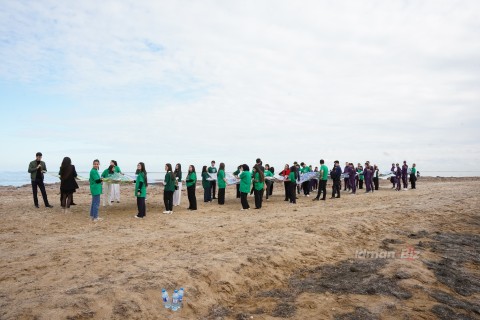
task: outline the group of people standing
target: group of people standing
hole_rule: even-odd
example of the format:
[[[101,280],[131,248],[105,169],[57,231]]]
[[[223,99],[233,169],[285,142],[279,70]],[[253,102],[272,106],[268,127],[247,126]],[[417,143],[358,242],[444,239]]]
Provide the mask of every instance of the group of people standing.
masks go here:
[[[326,200],[328,177],[333,180],[331,198],[340,198],[342,175],[344,179],[344,191],[350,190],[352,194],[356,194],[357,188],[362,189],[365,181],[366,193],[373,192],[379,188],[379,170],[377,165],[371,165],[368,160],[363,168],[360,163],[356,167],[351,163],[347,162],[343,170],[340,166],[339,161],[335,161],[332,169],[328,168],[322,158],[319,167],[315,168],[314,172],[318,172],[314,179],[309,179],[299,183],[302,175],[312,172],[312,167],[305,164],[295,162],[291,167],[287,164],[279,174],[283,179],[285,191],[285,200],[295,205],[298,195],[302,189],[305,197],[309,197],[311,191],[317,189],[317,194],[313,201]],[[261,209],[265,193],[267,201],[272,194],[274,181],[274,168],[267,165],[263,166],[261,158],[257,158],[256,162],[251,171],[247,164],[239,165],[233,174],[240,182],[236,184],[237,198],[240,198],[241,210],[249,210],[248,194],[254,194],[255,209]],[[100,204],[100,195],[104,195],[103,206],[110,205],[115,201],[120,202],[120,187],[118,183],[113,183],[108,179],[117,174],[123,174],[116,161],[111,159],[109,167],[99,174],[100,161],[95,159],[89,177],[90,190],[92,197],[90,216],[93,221],[99,221],[98,213]],[[224,206],[227,181],[224,162],[220,163],[218,170],[215,166],[215,161],[211,161],[211,167],[203,166],[201,176],[204,193],[204,202],[210,202],[214,199],[218,199],[218,204]],[[165,171],[163,197],[165,209],[164,214],[172,214],[174,206],[179,206],[181,201],[182,179],[182,167],[178,162],[173,170],[171,163],[165,163]],[[59,173],[60,181],[61,205],[65,212],[73,205],[73,195],[78,187],[76,180],[77,174],[75,167],[69,157],[65,157],[62,162]],[[143,162],[138,162],[136,172],[134,194],[137,200],[137,207],[138,211],[134,218],[144,218],[146,214],[146,202],[148,183],[147,171]],[[31,175],[34,203],[38,209],[37,186],[40,190],[46,206],[51,208],[47,197],[43,180],[43,175],[47,170],[40,151],[35,160],[30,163],[28,171]],[[197,210],[196,190],[197,176],[194,164],[190,166],[185,180],[189,205],[187,210]],[[398,163],[391,168],[393,189],[400,190],[402,181],[404,190],[408,189],[408,166],[405,160],[401,169]],[[410,174],[410,181],[414,190],[417,177],[416,165],[413,164]],[[218,186],[218,198],[216,196]]]

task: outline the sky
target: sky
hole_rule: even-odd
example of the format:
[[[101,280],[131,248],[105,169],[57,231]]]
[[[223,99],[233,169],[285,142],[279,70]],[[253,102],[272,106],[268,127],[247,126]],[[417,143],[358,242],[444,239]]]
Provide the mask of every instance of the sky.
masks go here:
[[[279,169],[286,163],[301,161],[316,166],[322,157],[329,165],[335,160],[357,162],[371,161],[388,170],[392,162],[415,162],[420,171],[477,170],[480,157],[480,1],[419,1],[228,1],[33,1],[3,0],[0,15],[0,127],[2,155],[0,165],[3,171],[25,170],[37,151],[41,151],[48,167],[58,168],[64,156],[69,156],[79,170],[89,170],[93,159],[100,158],[103,168],[114,158],[124,171],[134,171],[139,160],[145,162],[148,171],[163,171],[165,163],[200,166],[209,164],[211,159],[226,163],[227,171],[232,171],[241,163],[253,164],[257,157]]]

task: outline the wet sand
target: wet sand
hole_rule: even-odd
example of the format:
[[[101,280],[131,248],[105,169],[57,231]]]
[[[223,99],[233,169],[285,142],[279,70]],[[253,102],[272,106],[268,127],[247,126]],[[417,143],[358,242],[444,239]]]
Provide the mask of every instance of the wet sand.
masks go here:
[[[346,319],[431,319],[480,319],[480,178],[420,178],[416,190],[394,192],[387,181],[382,180],[380,190],[372,194],[343,195],[340,199],[315,202],[300,195],[296,206],[284,201],[283,185],[276,183],[274,194],[261,210],[240,211],[241,206],[234,187],[227,187],[226,204],[203,203],[203,189],[197,188],[198,210],[190,213],[185,189],[182,194],[182,204],[170,215],[163,215],[163,190],[161,186],[149,186],[146,219],[135,219],[136,203],[131,185],[121,185],[121,203],[99,208],[103,221],[92,223],[89,218],[90,197],[88,186],[83,183],[75,196],[76,206],[64,215],[59,206],[59,185],[49,185],[46,190],[54,209],[34,208],[30,187],[0,187],[0,319]],[[186,292],[183,309],[175,313],[162,307],[161,288],[172,290],[183,286]],[[396,257],[382,258],[384,254],[393,251]],[[367,255],[381,254],[377,259],[363,257]],[[249,195],[250,207],[255,202]]]

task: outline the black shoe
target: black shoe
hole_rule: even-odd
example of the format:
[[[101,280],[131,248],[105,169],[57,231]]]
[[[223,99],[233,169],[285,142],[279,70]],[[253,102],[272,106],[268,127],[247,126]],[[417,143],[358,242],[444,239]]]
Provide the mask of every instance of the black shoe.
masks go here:
[[[319,200],[325,201],[327,199],[323,198]]]
[[[51,205],[46,205],[47,208],[53,208],[53,206]]]
[[[72,202],[71,205],[77,205],[77,204]]]
[[[338,198],[340,198],[340,196],[335,197]]]
[[[36,208],[39,208],[39,205],[35,205]]]
[[[319,199],[320,198],[316,198],[312,199],[312,201],[318,201]]]

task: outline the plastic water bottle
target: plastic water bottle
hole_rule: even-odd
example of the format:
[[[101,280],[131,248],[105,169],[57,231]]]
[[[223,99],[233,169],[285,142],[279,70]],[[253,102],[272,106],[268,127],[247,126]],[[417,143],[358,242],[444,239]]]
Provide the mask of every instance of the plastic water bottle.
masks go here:
[[[172,296],[172,300],[171,309],[172,311],[176,311],[180,308],[179,303],[179,297],[178,290],[174,290],[174,292]]]
[[[162,302],[165,308],[169,309],[171,306],[169,299],[169,297],[168,292],[164,289],[162,289]]]
[[[184,287],[180,288],[179,293],[178,291],[179,295],[179,303],[181,307],[183,304],[184,288],[182,288]]]

